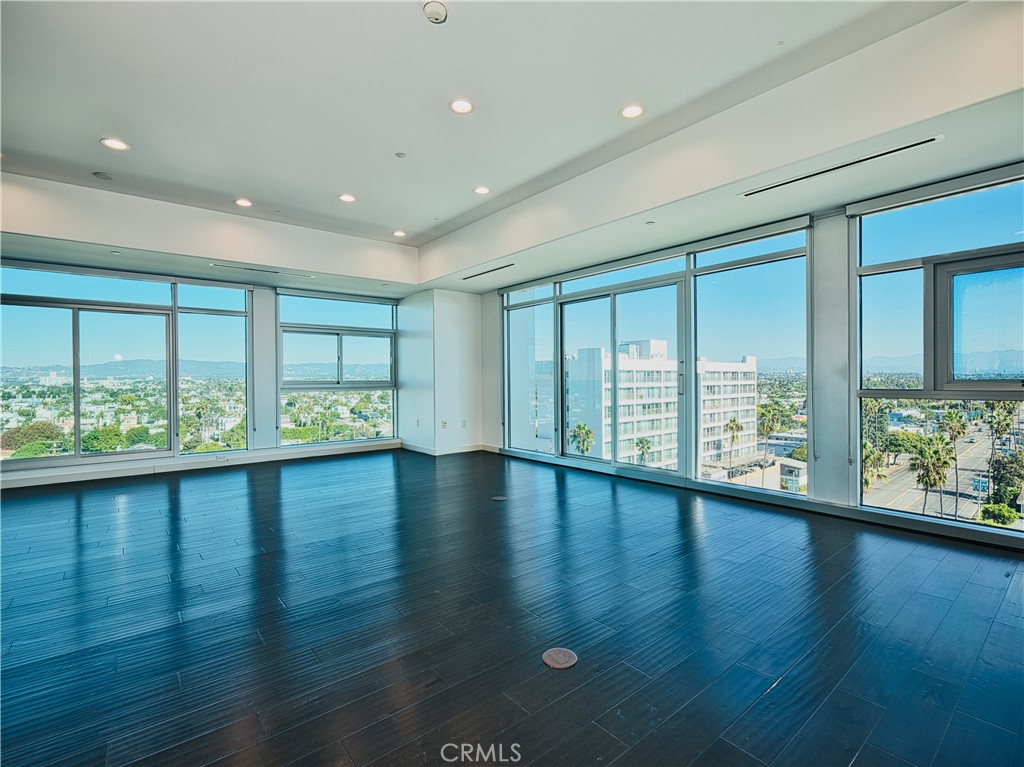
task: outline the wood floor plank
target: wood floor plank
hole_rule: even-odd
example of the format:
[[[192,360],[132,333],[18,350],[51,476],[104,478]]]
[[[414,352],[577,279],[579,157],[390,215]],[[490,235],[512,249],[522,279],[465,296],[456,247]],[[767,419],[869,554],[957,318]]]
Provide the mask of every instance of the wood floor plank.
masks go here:
[[[897,752],[915,760],[967,760],[989,743],[1000,760],[1013,740],[1017,761],[1024,759],[1020,642],[1024,623],[1024,558],[1010,552],[763,504],[482,453],[438,457],[397,450],[2,491],[0,743],[5,767],[213,764],[229,767],[447,765],[440,753],[446,743],[521,744],[524,762],[636,766],[800,763],[816,741],[839,761],[850,758],[879,705],[886,708],[854,764],[901,764]],[[568,646],[580,654],[577,668],[561,673],[544,668],[539,655],[551,646]],[[916,735],[896,737],[911,722]]]

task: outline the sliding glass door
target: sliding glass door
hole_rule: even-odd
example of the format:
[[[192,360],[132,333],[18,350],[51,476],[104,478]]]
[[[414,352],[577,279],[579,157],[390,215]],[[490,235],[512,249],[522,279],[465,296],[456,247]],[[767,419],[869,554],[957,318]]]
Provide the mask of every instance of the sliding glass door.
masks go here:
[[[604,297],[564,304],[561,308],[562,349],[563,408],[565,417],[562,448],[566,454],[608,461],[612,456],[612,367],[610,317],[610,297]]]

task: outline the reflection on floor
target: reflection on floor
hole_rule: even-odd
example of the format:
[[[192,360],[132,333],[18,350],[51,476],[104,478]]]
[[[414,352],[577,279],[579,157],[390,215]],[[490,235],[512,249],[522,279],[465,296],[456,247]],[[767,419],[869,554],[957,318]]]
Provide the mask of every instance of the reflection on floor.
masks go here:
[[[3,497],[2,744],[4,765],[285,765],[443,764],[467,743],[477,764],[520,755],[519,764],[722,765],[1020,764],[1024,754],[1024,562],[1013,553],[483,453],[435,458],[397,451],[6,492]],[[580,662],[564,672],[544,667],[540,653],[558,645],[576,651]]]

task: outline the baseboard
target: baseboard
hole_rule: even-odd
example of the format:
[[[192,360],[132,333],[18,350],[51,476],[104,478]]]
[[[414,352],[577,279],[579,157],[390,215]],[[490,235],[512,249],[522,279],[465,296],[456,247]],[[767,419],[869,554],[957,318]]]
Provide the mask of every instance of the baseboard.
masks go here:
[[[267,448],[267,449],[147,460],[113,461],[91,464],[18,470],[5,468],[0,475],[0,485],[5,489],[121,477],[152,475],[173,472],[235,466],[266,462],[396,449],[403,446],[400,439],[383,440],[308,447]]]

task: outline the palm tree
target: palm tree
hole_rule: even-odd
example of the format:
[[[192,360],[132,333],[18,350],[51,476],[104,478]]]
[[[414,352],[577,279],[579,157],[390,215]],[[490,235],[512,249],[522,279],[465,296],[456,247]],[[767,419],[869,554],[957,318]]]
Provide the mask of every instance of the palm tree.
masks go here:
[[[866,493],[877,480],[885,481],[888,477],[883,471],[883,465],[887,463],[887,454],[874,447],[870,441],[864,441],[862,448],[862,481],[863,489]]]
[[[953,450],[953,454],[955,478],[954,519],[958,518],[958,508],[960,496],[959,489],[959,476],[957,442],[965,436],[967,431],[967,424],[960,410],[948,410],[941,419],[940,428],[949,440]]]
[[[987,418],[991,439],[991,448],[989,464],[988,503],[992,503],[993,484],[991,476],[991,471],[995,455],[997,439],[1002,439],[1012,428],[1012,414],[1016,408],[1016,403],[1012,402],[986,401],[985,406],[989,413]]]
[[[636,441],[636,446],[639,456],[640,464],[644,465],[649,454],[653,446],[652,441],[646,437],[639,437]]]
[[[925,491],[922,513],[926,511],[929,490],[938,490],[940,502],[940,517],[944,516],[942,488],[945,486],[947,478],[946,473],[952,464],[953,449],[949,442],[941,435],[934,435],[927,438],[922,442],[918,451],[910,460],[909,468],[916,473],[916,481]]]
[[[738,439],[738,435],[743,432],[744,428],[741,422],[734,416],[729,421],[725,427],[730,436],[730,447],[729,460],[730,474],[733,464],[733,448]]]
[[[764,456],[762,471],[762,487],[764,487],[764,482],[767,471],[767,463],[768,443],[770,436],[781,428],[782,421],[782,417],[778,410],[771,406],[759,407],[760,410],[758,424],[758,429],[765,437]]]
[[[595,435],[591,428],[583,422],[579,422],[568,435],[568,442],[572,446],[582,455],[589,453],[593,446]]]

